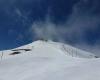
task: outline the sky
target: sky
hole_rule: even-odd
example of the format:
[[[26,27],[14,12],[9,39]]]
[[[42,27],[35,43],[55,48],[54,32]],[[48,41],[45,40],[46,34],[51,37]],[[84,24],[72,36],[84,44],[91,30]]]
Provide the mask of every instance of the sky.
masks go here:
[[[10,49],[13,48],[30,43],[30,42],[43,38],[61,42],[66,43],[84,50],[95,53],[95,54],[100,55],[100,49],[99,51],[100,45],[100,0],[0,0],[0,50]]]

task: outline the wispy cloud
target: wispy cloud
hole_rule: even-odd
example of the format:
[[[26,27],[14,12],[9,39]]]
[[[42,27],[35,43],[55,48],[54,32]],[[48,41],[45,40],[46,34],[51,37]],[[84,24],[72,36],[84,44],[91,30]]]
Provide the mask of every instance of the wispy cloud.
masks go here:
[[[100,50],[98,49],[99,43],[100,45],[99,41],[96,41],[94,46],[92,46],[86,43],[85,39],[85,35],[87,30],[92,31],[96,29],[96,27],[97,29],[100,22],[100,16],[98,15],[93,14],[95,7],[95,5],[97,5],[95,2],[92,6],[92,8],[87,7],[89,6],[89,1],[91,0],[80,0],[78,3],[73,6],[72,13],[70,14],[68,19],[66,19],[66,23],[62,24],[64,25],[60,24],[56,24],[51,21],[50,17],[50,15],[48,19],[48,16],[47,16],[45,21],[39,21],[33,22],[31,29],[33,36],[35,36],[35,38],[39,38],[37,39],[42,38],[51,39],[63,42],[71,42],[75,43],[73,45],[78,47],[82,49],[88,50],[89,51],[94,52],[98,54],[98,53]]]
[[[35,38],[40,39],[42,38],[47,39],[55,40],[60,41],[65,41],[63,39],[63,35],[61,34],[63,34],[62,30],[64,29],[60,27],[57,27],[60,25],[57,25],[51,22],[49,18],[46,18],[46,21],[44,21],[34,22],[31,28],[32,33],[34,34]]]
[[[72,5],[73,7],[72,7],[72,10],[70,10],[72,12],[70,15],[67,14],[66,15],[65,14],[63,15],[64,12],[67,10],[65,8],[63,13],[61,13],[62,14],[62,16],[65,16],[66,17],[67,16],[66,20],[64,24],[56,24],[52,20],[51,18],[54,17],[54,15],[52,17],[51,14],[53,14],[53,13],[56,12],[55,10],[57,10],[57,9],[56,9],[57,7],[60,8],[60,7],[56,6],[56,4],[55,4],[52,6],[52,4],[49,4],[47,2],[50,1],[50,0],[22,0],[20,1],[20,0],[0,0],[0,6],[2,6],[0,9],[3,11],[3,14],[5,12],[5,14],[7,14],[7,16],[14,17],[14,19],[18,25],[19,23],[24,24],[21,27],[26,28],[26,27],[23,27],[23,26],[27,26],[28,25],[29,26],[31,22],[30,18],[29,17],[31,17],[31,16],[34,17],[35,16],[38,16],[34,18],[37,18],[38,17],[39,18],[38,15],[41,16],[41,14],[39,15],[39,14],[37,14],[37,13],[42,12],[43,16],[45,16],[45,13],[46,15],[50,15],[45,17],[45,20],[43,21],[40,20],[40,21],[35,21],[32,24],[31,28],[29,29],[31,31],[32,37],[34,37],[35,39],[46,38],[46,39],[52,39],[52,40],[60,41],[60,42],[65,42],[73,45],[79,47],[79,48],[85,49],[85,50],[88,50],[98,54],[100,55],[99,53],[100,51],[99,49],[100,41],[98,39],[94,42],[95,44],[94,45],[90,45],[87,43],[87,41],[86,41],[86,33],[88,31],[94,32],[95,34],[96,30],[99,26],[100,25],[100,12],[99,11],[100,11],[99,7],[100,7],[99,4],[100,4],[100,0],[79,0],[79,2],[78,3],[76,3],[74,5]],[[20,40],[21,39],[22,41],[23,37],[25,37],[22,34],[18,36],[18,40]],[[25,8],[24,7],[26,7],[25,5],[28,3],[28,4],[32,5],[35,4],[35,6],[30,6],[30,7],[27,7],[28,9]],[[14,33],[15,31],[11,30],[8,32],[10,36],[12,33]],[[59,11],[59,8],[57,12],[63,11],[61,7],[61,10]],[[43,10],[48,8],[50,9],[46,10],[43,12]],[[29,34],[26,29],[26,34]],[[35,14],[35,15],[32,15],[32,12],[31,11],[33,11],[33,14]],[[54,10],[52,10],[52,8],[56,8]],[[52,1],[54,1],[54,0],[51,0],[51,3],[52,3]],[[37,11],[37,13],[35,13],[35,10]],[[35,20],[33,18],[31,18],[32,20]],[[46,14],[47,12],[48,11],[48,14]],[[61,18],[61,15],[59,14]],[[36,19],[36,20],[39,20],[39,19]],[[74,0],[72,0],[73,2]],[[65,7],[63,6],[63,8]],[[51,11],[54,11],[54,12]],[[57,14],[57,13],[54,13]],[[31,15],[30,14],[31,13]]]

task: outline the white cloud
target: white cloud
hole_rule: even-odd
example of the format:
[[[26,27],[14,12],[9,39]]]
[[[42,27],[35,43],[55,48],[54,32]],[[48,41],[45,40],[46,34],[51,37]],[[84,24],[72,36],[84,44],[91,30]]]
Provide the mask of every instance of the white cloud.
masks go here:
[[[32,36],[36,36],[34,37],[38,39],[40,38],[53,39],[53,40],[56,39],[58,41],[65,42],[70,41],[74,41],[77,43],[73,45],[82,49],[89,50],[87,51],[93,52],[97,54],[99,54],[100,50],[98,49],[99,45],[98,44],[99,41],[94,44],[96,45],[92,46],[88,45],[84,40],[84,35],[86,30],[94,30],[97,26],[98,28],[98,26],[100,22],[100,16],[96,15],[94,15],[90,14],[92,10],[92,9],[88,11],[89,10],[84,11],[83,8],[84,6],[85,8],[86,3],[87,5],[89,0],[80,0],[80,2],[74,5],[72,11],[72,15],[71,13],[65,24],[61,25],[57,25],[53,23],[52,22],[50,19],[50,15],[49,17],[47,16],[45,21],[41,21],[33,22],[31,29],[32,34],[35,34]],[[94,3],[93,7],[95,5]],[[82,6],[82,10],[81,8]],[[94,7],[93,8],[94,10]]]
[[[31,28],[32,33],[34,33],[36,38],[41,39],[41,38],[55,40],[55,39],[61,41],[64,39],[61,39],[62,35],[62,33],[60,29],[60,28],[57,28],[59,27],[55,24],[54,24],[50,21],[47,20],[44,22],[39,21],[41,22],[34,22]],[[61,28],[61,29],[62,29],[63,28]]]

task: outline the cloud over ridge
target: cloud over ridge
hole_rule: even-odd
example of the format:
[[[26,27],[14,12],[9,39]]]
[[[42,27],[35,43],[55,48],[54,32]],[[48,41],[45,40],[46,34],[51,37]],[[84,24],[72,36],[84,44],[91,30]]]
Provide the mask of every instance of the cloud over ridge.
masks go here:
[[[31,29],[33,34],[34,34],[35,38],[42,38],[51,39],[63,42],[71,43],[78,47],[83,49],[90,50],[92,49],[93,51],[91,52],[95,52],[97,48],[97,52],[98,50],[98,45],[100,44],[98,40],[94,40],[94,44],[93,44],[94,46],[89,45],[88,41],[86,35],[87,37],[87,32],[89,32],[95,35],[95,32],[98,28],[99,30],[100,21],[100,17],[99,15],[95,13],[95,6],[97,6],[96,2],[93,0],[92,0],[93,4],[91,8],[89,8],[90,2],[90,0],[80,0],[79,2],[74,5],[72,9],[72,13],[70,14],[66,20],[67,21],[63,24],[56,24],[49,18],[51,17],[50,14],[48,14],[50,13],[46,14],[50,16],[46,16],[45,21],[37,21],[33,22]],[[81,46],[79,45],[83,45],[83,47]]]

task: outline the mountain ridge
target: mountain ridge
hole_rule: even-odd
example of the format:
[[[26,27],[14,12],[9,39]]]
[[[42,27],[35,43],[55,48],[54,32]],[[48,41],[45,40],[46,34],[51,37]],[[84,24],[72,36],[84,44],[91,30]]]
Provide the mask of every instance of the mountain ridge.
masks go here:
[[[44,56],[48,55],[46,56],[50,55],[53,56],[53,53],[56,57],[57,54],[61,56],[62,55],[74,57],[83,58],[97,58],[97,56],[92,53],[79,49],[71,46],[70,45],[58,42],[54,42],[50,40],[46,41],[42,40],[39,40],[35,41],[31,43],[17,48],[9,50],[7,50],[8,52],[7,53],[10,54],[14,52],[16,52],[17,55],[18,51],[20,53],[25,53],[30,51],[30,53],[36,54],[33,56],[37,55],[38,52],[40,56],[41,54],[41,56],[44,55]],[[4,53],[5,53],[6,56],[6,52],[7,51],[0,51]],[[51,53],[47,54],[46,53],[50,52]],[[45,54],[43,54],[44,52]],[[51,54],[52,52],[52,55]],[[56,55],[55,54],[56,52]]]

